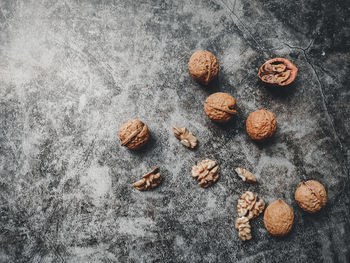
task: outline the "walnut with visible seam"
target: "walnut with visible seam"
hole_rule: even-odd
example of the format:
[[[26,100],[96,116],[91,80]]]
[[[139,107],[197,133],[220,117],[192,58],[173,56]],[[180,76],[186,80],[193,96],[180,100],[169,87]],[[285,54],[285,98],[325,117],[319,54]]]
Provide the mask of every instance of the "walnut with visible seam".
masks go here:
[[[147,125],[145,125],[142,121],[135,119],[126,122],[121,126],[118,132],[118,135],[121,141],[121,145],[124,146],[128,147],[130,149],[137,150],[145,146],[149,139],[149,134]]]
[[[275,115],[271,112],[264,109],[261,109],[254,112],[250,113],[246,121],[246,129],[247,133],[250,137],[252,139],[256,141],[262,141],[273,136],[276,131],[277,127],[277,123]]]
[[[189,61],[188,66],[189,71],[193,79],[200,83],[207,85],[208,84],[214,79],[215,79],[219,72],[219,65],[215,55],[208,51],[204,50],[198,50],[192,55]]]
[[[230,94],[221,92],[217,92],[209,96],[206,100],[204,105],[204,109],[207,116],[212,120],[216,122],[223,123],[225,123],[231,120],[236,113],[237,115],[237,110],[235,109],[236,105],[236,100]]]
[[[190,132],[189,132],[187,128],[180,128],[174,125],[173,130],[175,137],[179,139],[182,144],[189,148],[195,148],[197,144],[197,140],[195,136]]]
[[[206,188],[210,186],[215,182],[217,181],[220,175],[220,169],[218,165],[217,165],[215,161],[208,159],[207,159],[200,162],[192,168],[191,173],[192,173],[192,177],[196,178],[199,182],[199,185],[204,188]]]
[[[317,181],[313,180],[308,180],[310,181],[302,182],[300,183],[295,193],[295,199],[300,207],[305,211],[310,213],[314,213],[317,212],[326,205],[327,199],[327,194],[325,189],[323,185]]]
[[[133,185],[136,189],[141,190],[148,190],[152,188],[154,188],[159,185],[162,180],[162,177],[159,171],[159,167],[155,167],[152,171],[142,176],[142,179],[134,183]]]

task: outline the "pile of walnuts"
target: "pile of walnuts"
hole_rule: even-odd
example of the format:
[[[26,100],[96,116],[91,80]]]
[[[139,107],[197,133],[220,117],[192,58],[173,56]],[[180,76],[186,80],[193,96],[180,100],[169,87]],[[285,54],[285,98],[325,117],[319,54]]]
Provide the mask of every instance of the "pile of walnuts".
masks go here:
[[[239,199],[237,205],[238,216],[235,222],[235,227],[238,231],[239,237],[244,241],[252,239],[250,221],[259,216],[264,211],[264,226],[271,235],[278,236],[287,235],[292,229],[294,222],[294,213],[291,207],[282,200],[274,200],[265,210],[265,202],[252,192],[246,191]],[[266,86],[283,87],[293,83],[298,73],[297,67],[290,61],[284,58],[275,58],[265,62],[258,70],[258,77]],[[207,97],[204,104],[204,112],[210,120],[219,123],[229,123],[238,113],[236,99],[228,93],[216,92]],[[212,81],[216,79],[219,73],[219,63],[214,54],[205,50],[198,50],[191,56],[188,65],[188,70],[193,79],[201,84],[210,85]],[[257,142],[265,141],[273,136],[277,130],[277,123],[276,116],[271,112],[265,109],[260,109],[250,113],[246,120],[246,132],[251,139]],[[300,183],[295,192],[295,199],[300,208],[309,213],[316,213],[326,205],[327,199],[326,190],[322,184],[314,180]],[[133,119],[125,122],[117,132],[122,145],[132,150],[140,150],[146,146],[150,138],[148,126],[140,120]],[[220,168],[216,161],[205,159],[196,164],[191,171],[192,177],[196,179],[202,188],[206,188],[217,182],[220,176]],[[137,190],[150,190],[161,184],[162,176],[157,167],[132,184]],[[194,149],[197,145],[197,138],[185,127],[172,126],[174,135],[187,148]],[[236,173],[243,181],[249,183],[256,183],[255,175],[243,168],[235,168]]]

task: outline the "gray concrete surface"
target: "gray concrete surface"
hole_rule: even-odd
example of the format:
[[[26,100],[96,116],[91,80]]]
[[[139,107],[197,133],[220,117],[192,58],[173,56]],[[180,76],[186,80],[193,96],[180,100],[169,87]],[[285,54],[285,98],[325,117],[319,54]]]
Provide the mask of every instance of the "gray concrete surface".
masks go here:
[[[0,4],[0,230],[0,262],[350,262],[349,200],[349,100],[350,40],[349,1],[286,0],[144,1],[38,1],[2,0]],[[255,192],[268,203],[280,198],[292,206],[296,216],[293,231],[285,238],[271,237],[265,230],[261,216],[252,223],[253,240],[243,243],[238,237],[234,227],[237,198],[248,189]],[[259,66],[266,60],[278,56],[290,58],[300,70],[294,86],[279,90],[269,90],[258,83],[256,75]],[[314,178],[326,186],[329,198],[326,208],[316,215],[308,215],[301,211],[292,198],[299,181]],[[202,87],[189,78],[187,63],[190,56],[196,49],[208,49],[217,56],[221,70],[217,81],[208,88]],[[216,91],[230,92],[237,100],[239,114],[233,122],[224,126],[214,124],[204,114],[203,103],[207,96]],[[278,125],[276,136],[266,144],[256,144],[246,136],[244,122],[249,113],[262,107],[276,113]],[[139,118],[149,126],[152,138],[147,148],[139,153],[120,147],[116,132],[123,122],[131,118]],[[219,181],[208,189],[201,189],[190,175],[191,166],[205,158],[212,158],[220,164],[222,171]],[[139,192],[130,185],[155,166],[159,166],[164,177],[163,183],[151,192]],[[173,135],[171,129],[173,125],[186,126],[198,137],[199,147],[192,151],[182,146]],[[255,185],[244,184],[233,171],[239,165],[255,173],[259,183]]]

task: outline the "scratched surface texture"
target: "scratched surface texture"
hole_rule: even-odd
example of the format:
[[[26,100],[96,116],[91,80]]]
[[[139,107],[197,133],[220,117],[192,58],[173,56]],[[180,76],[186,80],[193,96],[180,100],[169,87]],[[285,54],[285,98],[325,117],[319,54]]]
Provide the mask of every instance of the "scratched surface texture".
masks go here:
[[[349,85],[350,45],[349,1],[337,0],[287,0],[139,1],[84,1],[2,0],[0,7],[0,262],[295,262],[350,262],[350,197],[349,193],[350,99]],[[291,233],[285,238],[273,238],[265,230],[261,216],[252,222],[252,240],[243,244],[234,228],[237,199],[246,190],[254,191],[268,203],[281,198],[295,210],[295,224]],[[294,85],[286,89],[269,90],[257,82],[257,69],[265,60],[281,56],[292,60],[300,70]],[[201,87],[190,78],[187,69],[188,58],[196,49],[207,49],[216,55],[220,64],[219,78],[208,88]],[[306,179],[316,179],[325,185],[329,198],[326,208],[316,215],[310,215],[301,211],[293,199],[294,192],[299,182]],[[263,107],[274,112],[277,118],[278,129],[274,138],[263,145],[252,142],[245,133],[245,120],[249,113]],[[215,125],[206,116],[202,108],[206,97],[216,91],[228,92],[236,98],[239,114],[229,125]],[[121,146],[116,133],[123,122],[132,118],[140,118],[150,127],[151,139],[147,148],[140,152],[131,152]],[[221,165],[221,176],[217,183],[208,189],[200,188],[190,174],[191,166],[206,157],[215,160]],[[160,187],[148,192],[138,192],[131,184],[155,166],[159,166],[164,178]],[[188,150],[172,135],[172,125],[187,126],[197,137],[200,145],[194,150]],[[233,171],[238,165],[254,172],[259,182],[253,185],[245,184]]]

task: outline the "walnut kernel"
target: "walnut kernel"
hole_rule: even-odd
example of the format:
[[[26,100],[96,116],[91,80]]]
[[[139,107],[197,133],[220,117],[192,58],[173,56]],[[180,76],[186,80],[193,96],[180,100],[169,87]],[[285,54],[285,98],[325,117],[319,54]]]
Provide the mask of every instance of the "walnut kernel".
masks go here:
[[[141,190],[148,190],[152,188],[154,188],[159,185],[162,180],[162,177],[160,173],[159,172],[159,168],[157,167],[150,172],[142,176],[142,179],[134,183],[133,185],[136,189]]]
[[[192,177],[196,178],[199,182],[199,185],[204,188],[206,188],[213,184],[213,183],[217,181],[220,175],[220,169],[218,165],[217,165],[215,161],[208,159],[207,159],[200,162],[192,168],[191,173],[192,173]]]
[[[265,205],[264,201],[261,199],[257,202],[258,197],[251,192],[250,191],[246,191],[240,198],[238,201],[237,206],[238,214],[240,217],[244,216],[248,218],[249,219],[253,219],[261,214],[264,209]]]
[[[197,144],[197,140],[195,136],[190,132],[189,132],[187,128],[180,128],[174,125],[173,130],[175,137],[179,139],[182,144],[189,148],[190,148],[194,149]]]
[[[235,224],[235,229],[238,230],[238,234],[240,238],[244,241],[249,240],[252,238],[251,233],[251,227],[248,218],[243,216],[236,219]]]
[[[237,174],[243,181],[248,182],[256,182],[256,178],[255,178],[254,174],[253,174],[247,170],[242,168],[238,168],[240,167],[236,168],[235,170]]]

